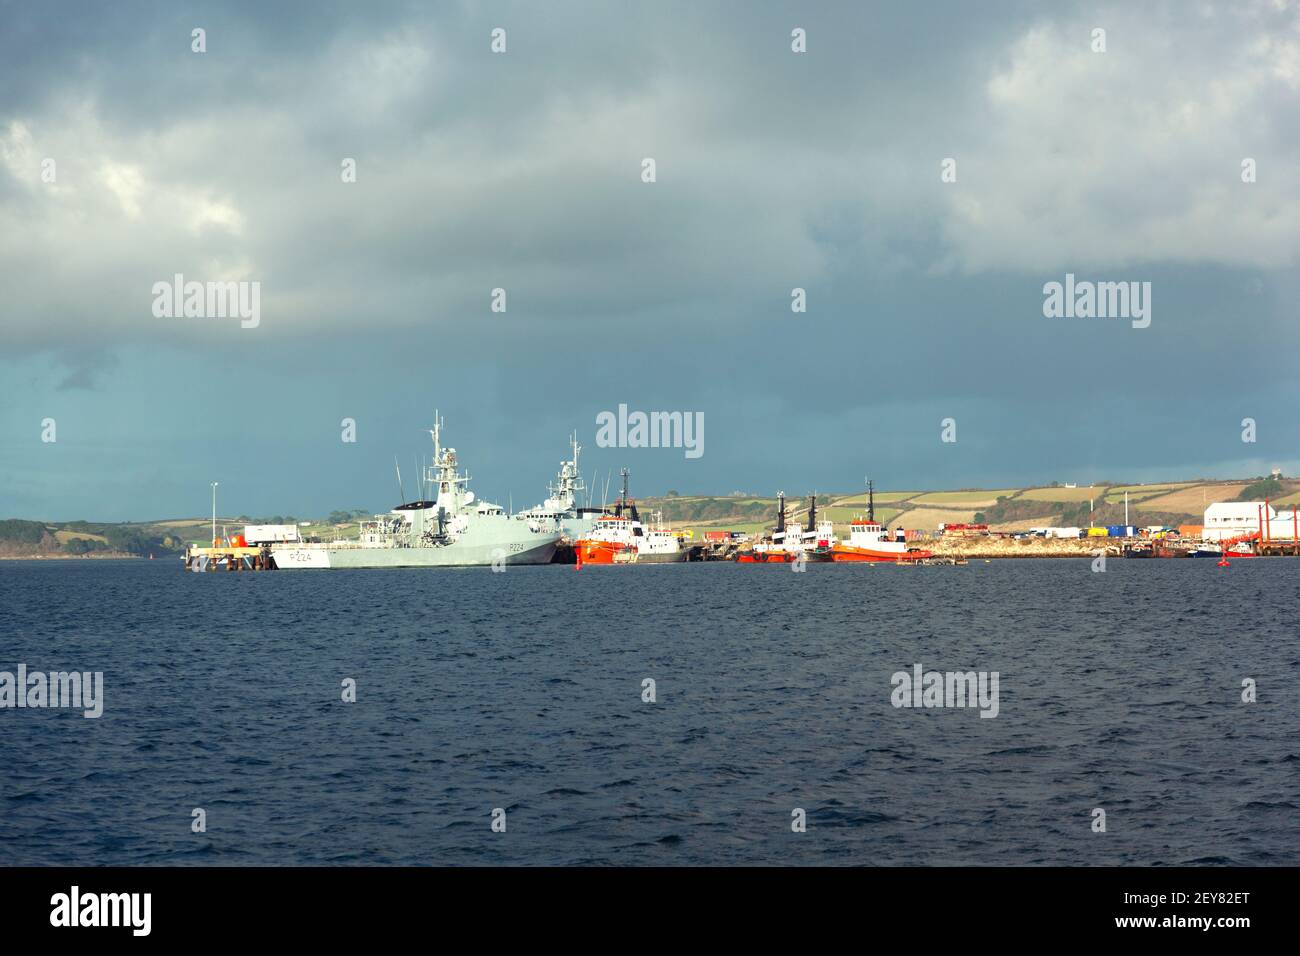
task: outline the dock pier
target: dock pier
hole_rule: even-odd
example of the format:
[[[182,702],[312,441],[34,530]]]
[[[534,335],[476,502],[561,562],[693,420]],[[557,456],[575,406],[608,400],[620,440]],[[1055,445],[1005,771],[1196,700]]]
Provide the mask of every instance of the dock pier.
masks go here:
[[[1266,539],[1256,543],[1257,553],[1261,556],[1300,556],[1300,540],[1290,539]]]
[[[194,546],[187,549],[184,558],[184,566],[187,571],[201,572],[212,571],[253,571],[276,570],[276,565],[269,547],[237,546],[205,547]]]

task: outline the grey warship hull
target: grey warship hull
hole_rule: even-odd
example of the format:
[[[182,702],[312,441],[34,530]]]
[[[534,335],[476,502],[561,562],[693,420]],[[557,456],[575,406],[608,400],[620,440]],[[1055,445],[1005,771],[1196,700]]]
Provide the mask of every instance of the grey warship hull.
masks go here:
[[[272,555],[278,569],[400,568],[427,567],[454,567],[546,564],[552,560],[559,542],[559,535],[547,536],[537,535],[540,540],[527,542],[476,544],[462,543],[446,546],[377,547],[345,545],[299,545],[272,549]]]

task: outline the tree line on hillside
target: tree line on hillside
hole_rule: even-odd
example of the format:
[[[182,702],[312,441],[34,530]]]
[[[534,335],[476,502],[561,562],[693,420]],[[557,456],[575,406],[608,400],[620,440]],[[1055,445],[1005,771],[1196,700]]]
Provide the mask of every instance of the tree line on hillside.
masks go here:
[[[178,537],[133,525],[100,524],[81,520],[50,526],[43,522],[18,519],[0,520],[0,543],[17,546],[24,551],[60,551],[79,555],[102,551],[140,555],[158,552],[178,551],[184,549],[184,542]],[[71,532],[72,538],[60,544],[50,528]],[[96,537],[77,537],[78,534]]]
[[[0,520],[0,542],[19,544],[37,545],[41,544],[47,533],[44,523],[19,519]]]
[[[1265,499],[1271,499],[1279,497],[1286,493],[1287,489],[1277,477],[1271,477],[1261,478],[1244,488],[1238,496],[1238,501],[1257,501]]]
[[[106,540],[101,541],[94,538],[72,537],[61,546],[63,551],[73,554],[85,554],[102,551],[131,554],[142,556],[158,552],[173,552],[183,550],[186,543],[178,536],[138,526],[122,525],[93,525],[83,521],[69,523],[77,527],[65,526],[63,530],[98,535]]]
[[[706,498],[690,500],[666,499],[653,504],[663,511],[665,520],[673,523],[730,519],[740,521],[753,521],[774,515],[775,503],[757,502],[741,503],[723,498]],[[650,510],[651,502],[644,502],[642,511]]]

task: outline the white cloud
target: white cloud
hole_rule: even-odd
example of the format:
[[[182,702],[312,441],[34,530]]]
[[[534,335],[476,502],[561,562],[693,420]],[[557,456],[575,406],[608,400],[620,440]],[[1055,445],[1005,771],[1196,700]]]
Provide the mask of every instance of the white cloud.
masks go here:
[[[201,233],[206,228],[215,228],[224,230],[237,236],[242,234],[244,218],[240,212],[228,203],[201,197],[192,197],[185,201],[191,210],[189,217],[190,229],[196,234]]]
[[[1147,263],[1212,263],[1268,269],[1290,267],[1300,250],[1300,177],[1290,129],[1297,104],[1295,16],[1289,13],[1285,31],[1258,21],[1256,9],[1229,10],[1224,19],[1168,19],[1155,9],[1132,7],[1095,11],[1085,20],[1043,23],[1023,33],[1011,44],[1006,61],[992,71],[985,86],[989,115],[982,139],[961,151],[965,174],[949,192],[943,232],[951,248],[950,265],[971,273],[991,269],[1044,270],[1127,267]],[[1089,44],[1091,24],[1106,24],[1109,52],[1093,53]],[[1247,156],[1258,162],[1258,183],[1242,184],[1240,163]]]
[[[6,130],[0,136],[0,161],[8,174],[18,181],[30,186],[39,182],[39,164],[36,158],[31,133],[25,123],[16,120],[10,122]]]
[[[135,166],[106,159],[100,166],[99,177],[104,186],[115,196],[124,214],[131,219],[139,219],[141,215],[140,203],[145,187],[144,180],[141,170]]]

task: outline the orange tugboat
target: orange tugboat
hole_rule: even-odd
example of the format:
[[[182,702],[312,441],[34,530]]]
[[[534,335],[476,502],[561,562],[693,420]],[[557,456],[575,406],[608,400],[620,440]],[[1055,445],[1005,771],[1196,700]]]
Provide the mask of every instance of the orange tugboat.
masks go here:
[[[887,530],[874,518],[874,495],[872,483],[868,480],[868,511],[866,519],[858,519],[850,522],[850,536],[847,543],[835,542],[831,548],[831,560],[835,562],[890,562],[903,563],[914,562],[933,557],[932,551],[907,547],[905,540],[890,540]]]
[[[593,564],[672,563],[685,561],[688,553],[682,549],[676,533],[663,527],[661,515],[657,527],[649,528],[640,521],[635,503],[628,494],[628,470],[623,468],[623,489],[613,515],[603,515],[597,519],[590,534],[574,544],[578,565]]]

